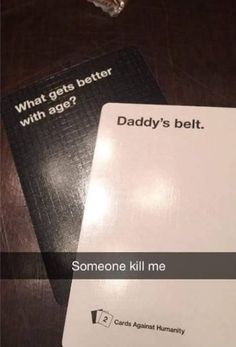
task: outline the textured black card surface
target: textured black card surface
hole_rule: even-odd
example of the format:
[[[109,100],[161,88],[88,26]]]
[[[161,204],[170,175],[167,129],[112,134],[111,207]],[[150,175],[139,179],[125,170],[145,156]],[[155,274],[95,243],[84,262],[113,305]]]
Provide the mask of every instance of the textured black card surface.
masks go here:
[[[37,237],[41,250],[45,252],[72,252],[77,250],[80,229],[86,195],[86,189],[91,166],[99,118],[102,106],[109,102],[161,104],[166,103],[155,80],[151,74],[139,52],[134,48],[127,48],[73,67],[47,78],[4,98],[3,103],[3,117],[16,166]],[[60,302],[66,302],[69,283],[62,285],[53,285],[55,297]],[[50,264],[46,265],[50,274]]]

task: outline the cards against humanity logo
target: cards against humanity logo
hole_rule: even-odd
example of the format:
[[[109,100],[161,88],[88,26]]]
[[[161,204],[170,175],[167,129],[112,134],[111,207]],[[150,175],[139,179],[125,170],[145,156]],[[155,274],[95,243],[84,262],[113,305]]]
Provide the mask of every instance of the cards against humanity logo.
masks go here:
[[[109,328],[112,322],[113,318],[113,317],[110,313],[103,310],[104,309],[101,309],[97,310],[91,311],[92,321],[93,324],[99,324],[104,326],[105,327]]]
[[[180,335],[184,335],[185,331],[186,330],[178,327],[171,327],[162,325],[158,323],[153,323],[153,322],[148,324],[145,322],[132,321],[126,320],[127,321],[121,320],[116,318],[108,312],[103,310],[104,309],[100,309],[92,311],[91,312],[91,316],[93,325],[94,324],[99,324],[104,326],[105,327],[109,328],[114,319],[114,324],[116,327],[133,328],[145,330],[162,332],[180,334]]]

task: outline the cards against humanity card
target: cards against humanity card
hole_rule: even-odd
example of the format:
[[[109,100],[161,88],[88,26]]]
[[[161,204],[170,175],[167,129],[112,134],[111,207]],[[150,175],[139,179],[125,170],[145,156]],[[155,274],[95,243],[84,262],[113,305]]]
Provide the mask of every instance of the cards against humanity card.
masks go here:
[[[131,48],[115,52],[70,68],[36,83],[5,98],[3,105],[4,121],[19,176],[32,220],[41,250],[45,252],[72,252],[77,250],[81,221],[86,193],[87,181],[90,171],[101,108],[106,102],[166,103],[156,82],[151,74],[142,57],[136,49]],[[67,290],[60,290],[56,285],[54,289],[58,301],[66,301]]]
[[[235,109],[222,108],[145,105],[109,104],[103,107],[98,133],[79,245],[79,252],[234,252],[236,247],[236,235],[235,231],[236,219],[235,209],[236,203],[236,136],[236,122]],[[235,332],[236,280],[126,280],[108,280],[74,280],[72,284],[64,332],[63,347],[71,347],[112,346],[116,347],[131,346],[140,347],[173,346],[178,347],[223,346],[234,347],[236,342]],[[102,309],[113,316],[108,329],[94,323],[91,317],[91,311]]]

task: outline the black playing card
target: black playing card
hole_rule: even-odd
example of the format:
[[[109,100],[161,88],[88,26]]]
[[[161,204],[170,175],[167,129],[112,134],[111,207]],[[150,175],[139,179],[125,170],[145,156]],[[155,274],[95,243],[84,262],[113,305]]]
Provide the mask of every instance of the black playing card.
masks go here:
[[[138,51],[134,48],[128,48],[98,58],[70,68],[39,81],[30,86],[5,97],[3,101],[3,115],[4,121],[17,169],[39,244],[42,252],[73,252],[77,250],[80,229],[86,195],[86,189],[91,166],[101,108],[108,102],[163,104],[165,101],[156,82]],[[66,302],[69,288],[69,282],[63,283],[56,282],[53,286],[55,296],[58,302]],[[46,267],[50,274],[50,264],[46,263]]]

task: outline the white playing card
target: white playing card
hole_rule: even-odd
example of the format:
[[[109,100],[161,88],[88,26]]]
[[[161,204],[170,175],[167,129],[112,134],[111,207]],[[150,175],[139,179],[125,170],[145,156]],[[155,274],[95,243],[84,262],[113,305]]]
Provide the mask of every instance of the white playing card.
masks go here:
[[[98,323],[106,327],[109,327],[112,321],[113,317],[112,315],[107,312],[103,311],[102,312],[99,318]]]
[[[236,109],[201,107],[119,104],[108,104],[103,107],[100,122],[79,246],[79,252],[234,252],[236,248],[236,212],[236,161],[235,157],[236,141]],[[63,338],[63,347],[77,347],[107,346],[120,347],[128,346],[169,347],[234,347],[236,343],[235,327],[236,319],[236,280],[74,280],[72,285]],[[97,324],[93,324],[90,312],[99,309],[103,308]]]

